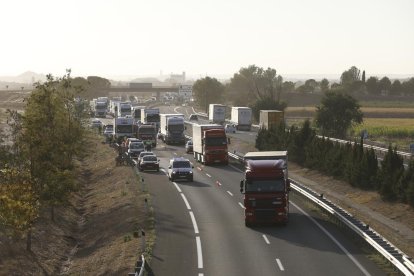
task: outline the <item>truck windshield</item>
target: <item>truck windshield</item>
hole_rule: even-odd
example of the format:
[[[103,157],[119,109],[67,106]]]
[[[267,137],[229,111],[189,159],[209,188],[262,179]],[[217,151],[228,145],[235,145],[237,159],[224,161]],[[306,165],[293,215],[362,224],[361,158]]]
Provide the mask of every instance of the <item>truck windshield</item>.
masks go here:
[[[273,179],[269,180],[248,180],[247,183],[246,188],[246,192],[282,192],[285,190],[284,179]]]
[[[208,146],[220,146],[227,145],[227,141],[226,137],[209,137],[205,139],[205,145]]]
[[[116,128],[116,133],[132,133],[133,131],[133,126],[131,125],[118,125]]]
[[[147,114],[147,122],[158,122],[160,121],[160,117],[159,114]]]
[[[155,132],[155,128],[140,127],[139,130],[139,134],[154,134]]]
[[[169,125],[168,128],[169,131],[179,132],[178,131],[182,132],[184,130],[184,126],[182,125]]]
[[[131,112],[131,109],[128,107],[122,107],[121,110],[122,113]]]
[[[190,162],[186,161],[177,161],[173,163],[173,168],[190,168]]]

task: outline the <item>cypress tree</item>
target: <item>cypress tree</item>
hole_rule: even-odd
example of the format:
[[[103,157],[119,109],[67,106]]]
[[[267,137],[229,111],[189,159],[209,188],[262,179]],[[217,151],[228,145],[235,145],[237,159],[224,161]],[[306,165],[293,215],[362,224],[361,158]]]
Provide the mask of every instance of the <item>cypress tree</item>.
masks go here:
[[[404,172],[403,161],[401,157],[397,153],[395,148],[393,149],[390,144],[388,151],[385,155],[383,160],[381,163],[380,177],[379,188],[379,192],[383,199],[388,200],[396,200],[399,195],[398,186],[401,186],[400,181],[402,181],[402,177]]]

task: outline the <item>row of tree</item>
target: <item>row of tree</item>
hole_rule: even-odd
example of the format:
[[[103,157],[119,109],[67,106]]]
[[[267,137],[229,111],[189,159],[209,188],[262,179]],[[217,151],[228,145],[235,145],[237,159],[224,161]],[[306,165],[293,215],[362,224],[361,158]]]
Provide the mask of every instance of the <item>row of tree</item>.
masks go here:
[[[357,94],[382,95],[405,96],[414,96],[414,77],[407,80],[402,82],[397,79],[392,81],[386,76],[380,79],[376,76],[372,76],[367,79],[364,70],[361,75],[361,70],[354,66],[351,67],[351,68],[343,72],[340,79],[340,84],[333,84],[330,88],[340,90],[350,93]]]
[[[374,190],[378,191],[383,199],[393,201],[397,200],[414,206],[414,160],[411,161],[407,170],[404,170],[403,160],[397,153],[395,148],[390,147],[379,167],[377,158],[373,149],[364,149],[362,140],[353,144],[349,143],[345,144],[334,142],[326,138],[318,138],[310,125],[310,121],[305,121],[302,127],[293,126],[288,129],[282,123],[278,128],[266,129],[260,129],[256,141],[256,148],[261,151],[266,150],[289,150],[289,159],[299,164],[308,168],[317,170],[323,173],[348,182],[353,186],[367,190]]]
[[[239,72],[235,73],[228,83],[224,84],[214,78],[207,77],[197,80],[194,84],[193,89],[194,97],[199,106],[207,110],[208,103],[222,103],[229,102],[236,106],[248,106],[253,107],[257,101],[263,101],[268,105],[280,108],[284,106],[281,100],[282,94],[294,92],[307,93],[324,93],[330,90],[333,91],[351,95],[364,95],[368,94],[373,95],[414,95],[414,78],[402,82],[398,80],[391,81],[387,76],[380,79],[376,77],[371,77],[366,80],[365,71],[361,72],[357,67],[353,66],[341,74],[340,82],[330,84],[329,79],[323,79],[319,82],[314,79],[307,79],[303,85],[289,81],[284,81],[282,76],[277,74],[276,70],[272,68],[265,69],[254,65],[240,68]]]
[[[0,165],[0,224],[2,228],[12,234],[20,234],[27,233],[27,246],[30,251],[31,227],[38,217],[40,208],[49,208],[52,221],[55,217],[54,210],[56,206],[66,203],[69,195],[73,191],[77,190],[75,170],[75,159],[84,157],[87,152],[85,140],[86,134],[87,104],[77,99],[80,87],[74,88],[69,72],[62,78],[55,79],[49,75],[46,82],[42,84],[38,84],[26,100],[26,105],[24,115],[8,109],[8,128],[2,134]]]

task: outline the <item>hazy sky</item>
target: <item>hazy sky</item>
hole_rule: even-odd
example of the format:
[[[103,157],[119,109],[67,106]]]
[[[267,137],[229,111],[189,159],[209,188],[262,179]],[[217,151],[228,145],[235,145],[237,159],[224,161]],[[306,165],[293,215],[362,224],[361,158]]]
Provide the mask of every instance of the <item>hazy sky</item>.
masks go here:
[[[205,74],[213,75],[226,74],[230,75],[251,64],[275,68],[281,75],[292,74],[339,74],[353,65],[366,70],[368,74],[414,74],[414,0],[257,0],[253,1],[235,0],[145,0],[85,0],[81,1],[39,0],[1,0],[0,29],[1,33],[0,52],[0,75],[16,75],[28,70],[62,76],[67,68],[71,68],[74,75],[98,75],[103,76],[126,75],[159,75],[161,70],[164,74],[185,72],[190,75]]]

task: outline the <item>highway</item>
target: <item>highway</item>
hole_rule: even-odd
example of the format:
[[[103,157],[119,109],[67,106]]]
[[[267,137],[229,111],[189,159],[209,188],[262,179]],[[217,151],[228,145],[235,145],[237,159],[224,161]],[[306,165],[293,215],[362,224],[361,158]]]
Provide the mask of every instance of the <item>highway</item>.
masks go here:
[[[153,275],[337,275],[386,275],[371,261],[335,226],[319,217],[319,214],[308,210],[299,198],[291,196],[290,211],[290,221],[287,226],[262,226],[247,228],[244,224],[244,209],[242,195],[239,190],[239,184],[244,175],[236,166],[205,166],[195,162],[191,154],[186,154],[183,146],[167,146],[160,141],[154,151],[160,159],[161,172],[145,172],[141,174],[150,193],[150,202],[154,209],[156,233],[156,242],[152,253],[151,268]],[[184,156],[194,163],[194,182],[170,182],[165,174],[169,160],[176,156]],[[185,107],[175,107],[161,106],[161,113],[171,113],[180,112],[188,116],[192,113]],[[236,136],[248,137],[253,142],[256,137],[247,132],[237,132]],[[108,123],[111,119],[103,119],[104,123]]]
[[[167,146],[160,141],[155,151],[160,158],[162,170],[158,173],[145,171],[142,175],[149,189],[155,212],[157,238],[151,265],[154,275],[193,275],[344,275],[385,275],[378,267],[364,256],[346,236],[334,226],[321,219],[306,208],[297,197],[292,199],[290,206],[290,223],[286,226],[264,226],[248,228],[244,226],[244,209],[242,195],[239,190],[239,182],[244,176],[236,166],[212,167],[194,163],[194,182],[170,182],[165,174],[169,159],[176,156],[183,156],[195,163],[192,154],[186,154],[183,146]],[[189,116],[192,112],[186,107],[173,107],[161,106],[161,113],[172,113],[179,112]],[[255,137],[248,132],[237,132],[236,136],[242,135],[254,141]]]
[[[160,158],[162,170],[158,173],[145,171],[142,175],[150,192],[155,212],[157,238],[151,265],[154,275],[213,275],[366,275],[385,275],[360,252],[343,234],[330,224],[309,213],[299,200],[290,201],[290,223],[286,226],[265,226],[249,228],[244,226],[242,196],[239,191],[239,182],[244,175],[234,166],[218,167],[207,167],[194,162],[194,182],[170,182],[164,172],[168,165],[168,160],[175,156],[184,156],[194,161],[191,154],[185,154],[182,146],[166,146],[161,142],[155,151]]]

